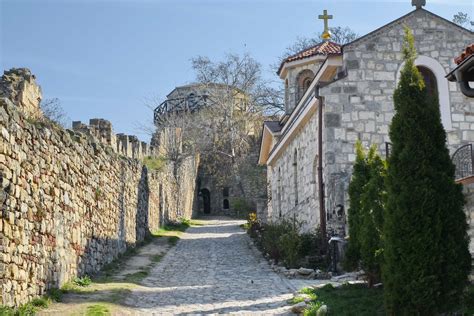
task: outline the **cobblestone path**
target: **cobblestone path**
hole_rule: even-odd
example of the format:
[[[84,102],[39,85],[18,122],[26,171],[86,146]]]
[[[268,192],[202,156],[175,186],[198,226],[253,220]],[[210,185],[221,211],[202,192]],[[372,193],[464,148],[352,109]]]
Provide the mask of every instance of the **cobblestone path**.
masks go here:
[[[243,221],[218,219],[206,221],[206,225],[191,227],[184,233],[176,246],[170,250],[158,265],[153,268],[149,276],[141,282],[143,286],[133,290],[124,303],[135,313],[151,315],[217,314],[226,314],[233,313],[242,314],[271,315],[288,313],[287,300],[291,298],[293,290],[289,287],[287,282],[271,270],[266,260],[250,246],[250,239],[239,226]]]

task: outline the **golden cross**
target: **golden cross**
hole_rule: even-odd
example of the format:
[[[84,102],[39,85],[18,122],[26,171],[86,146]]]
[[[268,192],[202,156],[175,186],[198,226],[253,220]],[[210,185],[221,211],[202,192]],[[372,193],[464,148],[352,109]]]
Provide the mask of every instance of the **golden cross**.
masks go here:
[[[322,38],[325,40],[329,40],[331,36],[330,31],[329,33],[328,21],[329,19],[333,19],[333,15],[329,15],[327,14],[327,10],[323,10],[323,15],[319,15],[318,18],[324,20],[324,31],[322,34]]]

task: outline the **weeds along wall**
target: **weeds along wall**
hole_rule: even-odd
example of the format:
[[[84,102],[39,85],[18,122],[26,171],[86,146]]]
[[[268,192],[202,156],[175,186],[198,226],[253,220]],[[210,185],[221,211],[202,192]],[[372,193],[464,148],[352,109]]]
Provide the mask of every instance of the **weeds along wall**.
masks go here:
[[[47,289],[61,286],[74,277],[93,274],[126,250],[145,240],[146,236],[164,222],[182,217],[190,218],[192,214],[192,202],[198,160],[191,156],[178,167],[178,182],[170,175],[174,168],[165,161],[159,169],[149,170],[141,159],[133,158],[133,149],[128,156],[118,151],[108,144],[92,135],[64,129],[41,118],[37,110],[33,116],[23,109],[35,107],[28,102],[28,107],[22,106],[17,98],[5,92],[5,74],[0,83],[0,203],[1,209],[0,232],[0,280],[1,292],[0,303],[9,306],[17,306],[45,293]],[[28,86],[36,84],[29,71],[17,72],[17,80],[23,80],[14,95],[23,95],[29,91],[35,93],[41,91]],[[30,100],[38,106],[40,96],[30,95]]]

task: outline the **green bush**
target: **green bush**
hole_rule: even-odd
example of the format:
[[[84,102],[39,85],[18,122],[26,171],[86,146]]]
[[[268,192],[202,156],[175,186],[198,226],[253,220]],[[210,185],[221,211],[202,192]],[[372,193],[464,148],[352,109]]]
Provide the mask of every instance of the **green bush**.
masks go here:
[[[278,241],[280,246],[283,257],[284,262],[286,267],[291,268],[297,268],[301,260],[300,252],[301,242],[301,237],[295,229],[290,229],[280,236]]]
[[[250,218],[247,224],[248,230],[247,230],[251,237],[256,238],[257,243],[262,249],[266,253],[277,262],[283,262],[287,268],[295,268],[301,266],[307,266],[306,257],[313,257],[313,263],[317,257],[318,268],[324,268],[327,266],[326,257],[322,256],[321,246],[322,242],[319,230],[303,233],[299,233],[301,224],[291,222],[286,220],[276,223],[272,223],[261,225],[258,221],[254,222]],[[257,227],[252,231],[252,227]]]
[[[80,278],[78,277],[76,277],[73,281],[74,284],[78,286],[84,287],[89,286],[92,282],[91,278],[89,276],[85,276]]]
[[[361,265],[366,274],[369,287],[376,283],[380,282],[381,278],[381,266],[383,262],[383,247],[382,243],[383,225],[383,215],[385,206],[386,194],[385,184],[386,174],[386,164],[376,152],[376,147],[372,146],[367,156],[370,176],[369,180],[365,186],[361,199],[362,205],[360,217],[360,221],[362,225],[359,230],[359,240],[361,260]]]
[[[265,252],[269,254],[271,258],[278,262],[282,260],[283,253],[282,248],[280,244],[280,237],[285,233],[291,229],[291,225],[287,222],[282,222],[280,223],[272,223],[264,225],[262,232],[262,239],[261,244]]]
[[[349,185],[349,206],[348,213],[349,235],[349,240],[343,264],[344,269],[347,271],[357,269],[359,266],[361,256],[360,252],[359,233],[361,225],[361,221],[360,217],[363,189],[369,178],[369,167],[367,163],[366,156],[361,143],[357,141],[356,146],[356,160],[353,167],[353,171],[351,181]]]
[[[390,126],[390,138],[392,142],[392,148],[388,163],[387,188],[388,197],[384,221],[384,257],[383,274],[385,303],[387,312],[392,315],[435,315],[459,306],[471,267],[471,259],[468,249],[467,224],[463,208],[464,202],[462,187],[454,182],[454,168],[446,144],[446,135],[441,122],[439,103],[436,96],[428,94],[422,76],[414,64],[416,53],[413,33],[406,27],[405,34],[404,57],[405,63],[401,73],[400,80],[394,94],[395,115]]]
[[[162,171],[166,164],[166,160],[164,157],[158,156],[160,157],[154,157],[148,156],[143,159],[143,163],[147,168],[148,170],[153,171]]]
[[[349,211],[350,220],[349,225],[350,238],[348,247],[349,249],[349,256],[345,261],[345,267],[350,268],[356,267],[360,264],[366,275],[369,287],[380,281],[381,275],[382,253],[382,244],[383,214],[385,206],[386,192],[385,188],[386,170],[386,164],[377,153],[377,147],[372,145],[367,153],[364,151],[360,142],[356,144],[357,159],[354,168],[354,174],[351,180],[349,194],[351,205]]]

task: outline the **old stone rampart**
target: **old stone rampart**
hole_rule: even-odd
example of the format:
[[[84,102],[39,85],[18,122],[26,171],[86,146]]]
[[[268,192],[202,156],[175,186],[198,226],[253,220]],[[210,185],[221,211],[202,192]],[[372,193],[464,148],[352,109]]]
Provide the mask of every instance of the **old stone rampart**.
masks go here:
[[[198,159],[189,157],[176,168],[165,161],[158,170],[148,169],[141,159],[153,152],[147,146],[131,136],[113,135],[111,123],[100,119],[91,120],[89,126],[76,122],[73,130],[67,130],[42,120],[39,108],[40,90],[30,72],[24,68],[7,72],[2,78],[0,87],[7,87],[0,96],[0,203],[1,209],[0,232],[0,283],[1,290],[0,305],[17,306],[45,293],[50,288],[59,287],[76,276],[91,275],[125,251],[143,241],[145,237],[165,222],[192,215],[192,204]],[[21,101],[21,95],[27,95],[26,90],[29,95],[28,102]],[[10,78],[14,78],[15,84],[7,82]]]

